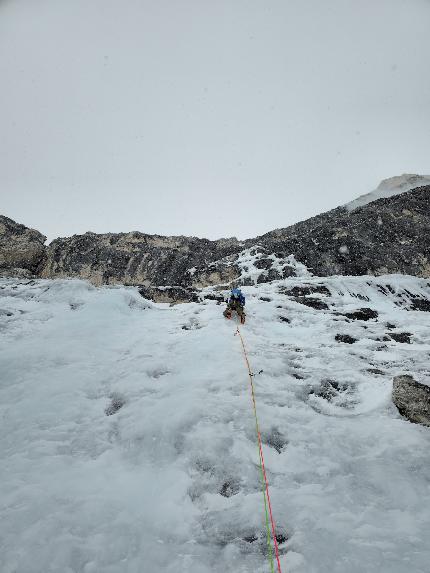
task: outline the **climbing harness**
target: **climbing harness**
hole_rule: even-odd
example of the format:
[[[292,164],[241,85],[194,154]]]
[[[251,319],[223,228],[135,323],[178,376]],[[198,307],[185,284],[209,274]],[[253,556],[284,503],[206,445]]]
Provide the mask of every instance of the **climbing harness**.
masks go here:
[[[261,478],[262,484],[262,491],[264,499],[265,516],[268,552],[271,569],[271,573],[274,573],[273,553],[272,549],[270,528],[269,523],[269,514],[271,524],[272,534],[278,570],[278,573],[282,573],[280,563],[278,545],[275,530],[275,523],[273,517],[269,492],[269,487],[265,468],[261,437],[258,420],[254,386],[253,381],[254,373],[252,373],[244,342],[242,335],[238,326],[235,335],[239,336],[241,342],[243,353],[249,376],[252,400],[255,420],[259,454]]]

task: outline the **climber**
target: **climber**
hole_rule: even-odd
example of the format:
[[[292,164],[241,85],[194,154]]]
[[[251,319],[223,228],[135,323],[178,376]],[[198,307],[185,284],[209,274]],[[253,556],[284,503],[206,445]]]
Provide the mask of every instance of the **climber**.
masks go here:
[[[245,302],[245,298],[240,289],[234,287],[231,292],[229,300],[227,302],[227,307],[223,313],[226,318],[230,319],[232,315],[232,311],[236,311],[239,317],[242,324],[244,324],[246,316],[244,310]]]

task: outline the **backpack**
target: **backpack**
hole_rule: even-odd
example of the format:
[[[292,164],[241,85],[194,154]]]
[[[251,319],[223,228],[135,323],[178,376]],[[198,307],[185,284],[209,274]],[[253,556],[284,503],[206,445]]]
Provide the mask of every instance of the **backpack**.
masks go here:
[[[231,298],[234,300],[238,300],[241,305],[244,306],[245,304],[245,298],[240,289],[232,289],[231,294]]]

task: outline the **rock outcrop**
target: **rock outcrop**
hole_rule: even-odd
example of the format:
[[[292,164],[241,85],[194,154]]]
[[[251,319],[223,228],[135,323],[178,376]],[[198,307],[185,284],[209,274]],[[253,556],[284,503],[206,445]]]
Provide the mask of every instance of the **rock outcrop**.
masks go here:
[[[0,216],[0,276],[29,277],[37,276],[46,256],[46,248],[44,244],[46,237],[36,230],[30,229],[4,216]]]
[[[430,277],[430,186],[425,186],[388,198],[382,198],[351,211],[341,207],[286,228],[273,231],[255,239],[255,243],[261,244],[269,251],[284,256],[293,253],[296,259],[305,264],[313,274],[320,276],[341,275],[377,275],[393,273],[409,274],[421,277]]]
[[[199,298],[198,293],[191,289],[180,287],[149,287],[141,286],[138,290],[142,297],[158,302],[173,304],[191,302],[198,302]]]
[[[213,241],[191,237],[167,237],[136,232],[117,234],[101,234],[89,233],[54,240],[47,249],[47,258],[41,273],[42,278],[65,277],[78,277],[87,279],[96,285],[109,284],[141,285],[146,287],[173,286],[187,288],[195,288],[227,282],[239,277],[240,271],[233,263],[244,246],[236,238]]]
[[[401,415],[408,419],[409,421],[426,426],[430,426],[430,387],[415,381],[412,376],[406,375],[401,375],[394,378],[392,398]]]
[[[96,285],[107,284],[137,285],[154,291],[159,300],[170,298],[166,292],[159,291],[158,287],[179,287],[186,297],[193,296],[193,290],[211,285],[236,283],[241,285],[268,282],[309,271],[316,276],[381,274],[398,273],[430,278],[430,186],[424,186],[391,197],[379,199],[352,210],[341,207],[286,228],[276,230],[256,238],[240,242],[235,238],[213,241],[192,237],[165,237],[137,232],[114,234],[87,233],[66,238],[57,238],[47,248],[43,245],[45,238],[39,233],[4,217],[0,217],[0,272],[5,276],[28,276],[35,275],[45,278],[77,277],[87,279]]]

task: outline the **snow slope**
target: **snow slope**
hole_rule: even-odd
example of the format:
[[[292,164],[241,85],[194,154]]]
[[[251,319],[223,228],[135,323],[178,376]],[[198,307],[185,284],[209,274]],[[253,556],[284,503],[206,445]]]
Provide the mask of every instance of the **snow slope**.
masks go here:
[[[350,211],[381,198],[386,198],[401,194],[410,190],[421,186],[430,185],[430,175],[403,174],[403,175],[393,177],[383,180],[377,188],[371,192],[361,196],[345,205],[346,208]]]
[[[254,426],[248,380],[234,321],[225,321],[215,300],[170,307],[143,300],[133,288],[95,288],[82,281],[70,280],[16,282],[0,281],[0,513],[0,572],[5,573],[222,573],[269,572],[264,539],[264,518]],[[405,372],[424,382],[429,380],[430,327],[427,312],[407,311],[411,296],[430,296],[426,280],[403,276],[381,277],[302,277],[246,288],[248,319],[242,331],[254,371],[258,411],[277,533],[289,539],[279,545],[284,573],[428,573],[430,560],[430,430],[402,419],[390,400],[393,375]],[[328,310],[316,310],[289,298],[280,291],[305,284],[326,286],[329,294],[312,295],[327,302]],[[377,320],[348,322],[342,314],[366,306],[379,311]],[[387,332],[412,332],[411,345],[382,339]],[[335,334],[348,334],[358,339],[354,345],[335,341]]]

